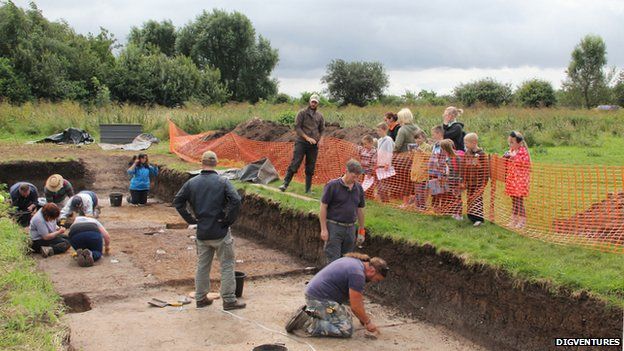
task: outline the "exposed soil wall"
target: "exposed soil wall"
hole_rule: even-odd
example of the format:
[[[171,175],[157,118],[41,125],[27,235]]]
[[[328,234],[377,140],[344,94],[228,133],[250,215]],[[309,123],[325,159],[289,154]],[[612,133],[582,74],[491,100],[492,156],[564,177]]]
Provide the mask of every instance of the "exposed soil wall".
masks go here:
[[[79,161],[44,162],[40,161],[15,161],[13,162],[0,163],[0,183],[6,183],[9,187],[15,183],[21,181],[26,181],[31,183],[37,187],[41,196],[43,196],[45,182],[50,175],[58,173],[71,182],[75,192],[90,188],[94,181],[94,177],[88,172],[83,162]]]
[[[398,307],[403,311],[430,322],[443,325],[495,350],[588,350],[592,348],[554,347],[554,338],[622,338],[622,309],[609,307],[586,294],[574,294],[564,289],[555,290],[547,284],[529,283],[515,279],[505,272],[488,266],[467,264],[459,257],[449,252],[440,252],[430,245],[418,245],[373,235],[367,241],[364,250],[368,255],[386,258],[391,268],[391,274],[383,283],[371,286],[369,292],[386,303]],[[282,208],[280,204],[253,194],[245,194],[241,215],[234,228],[238,235],[257,239],[268,245],[281,249],[320,266],[323,259],[322,245],[319,239],[320,229],[317,216]],[[162,199],[170,201],[190,175],[163,169],[156,192]],[[620,347],[604,347],[600,350],[619,350]]]

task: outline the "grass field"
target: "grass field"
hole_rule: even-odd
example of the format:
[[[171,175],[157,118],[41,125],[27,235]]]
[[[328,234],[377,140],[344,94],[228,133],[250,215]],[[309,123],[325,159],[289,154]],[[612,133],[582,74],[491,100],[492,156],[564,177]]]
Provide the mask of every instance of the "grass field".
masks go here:
[[[33,259],[26,255],[28,248],[27,235],[19,227],[6,217],[6,205],[0,204],[4,209],[0,209],[0,264],[0,320],[0,350],[60,350],[66,331],[59,321],[62,312],[60,298],[54,289],[47,276],[36,271],[36,265]]]

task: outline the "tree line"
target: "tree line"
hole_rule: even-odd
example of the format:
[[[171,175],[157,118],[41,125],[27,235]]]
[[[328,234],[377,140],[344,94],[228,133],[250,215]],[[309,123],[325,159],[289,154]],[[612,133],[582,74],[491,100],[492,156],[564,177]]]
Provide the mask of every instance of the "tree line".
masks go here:
[[[238,12],[230,13],[218,10],[205,11],[184,27],[178,29],[169,21],[148,21],[141,26],[132,28],[126,45],[122,49],[110,32],[102,27],[99,34],[78,35],[67,23],[48,21],[33,2],[27,10],[18,7],[10,0],[0,6],[0,98],[15,104],[38,98],[51,101],[72,100],[96,104],[105,104],[114,101],[142,104],[158,104],[172,107],[181,105],[190,100],[205,104],[219,103],[232,100],[255,102],[277,95],[277,81],[269,76],[278,61],[278,54],[269,41],[256,33],[250,20]],[[121,49],[117,56],[112,53],[117,49]]]
[[[19,8],[11,1],[6,1],[0,8],[0,100],[17,104],[38,99],[51,101],[74,100],[85,104],[104,105],[113,101],[147,105],[157,104],[172,107],[194,102],[206,105],[234,101],[256,102],[264,99],[274,103],[304,103],[311,92],[302,92],[298,99],[278,92],[278,82],[270,76],[279,59],[277,50],[271,47],[269,40],[256,33],[251,21],[242,13],[217,10],[203,12],[185,26],[177,28],[169,21],[146,21],[142,26],[131,28],[127,44],[122,47],[108,30],[101,28],[98,34],[78,35],[66,22],[52,22],[46,19],[33,2],[28,9]],[[600,36],[587,35],[572,51],[566,79],[558,91],[548,81],[537,79],[525,81],[515,89],[511,85],[488,78],[457,85],[451,95],[441,96],[432,91],[407,92],[400,96],[384,94],[390,82],[382,62],[349,62],[339,59],[330,61],[321,80],[327,87],[321,102],[325,104],[365,106],[371,104],[425,104],[440,105],[455,103],[465,105],[548,107],[556,105],[591,108],[599,104],[624,105],[624,71],[616,76],[616,70],[607,68],[606,45]]]
[[[616,68],[607,68],[606,45],[601,37],[594,35],[586,35],[572,51],[569,65],[566,71],[567,75],[560,90],[555,90],[550,82],[536,78],[525,81],[514,90],[511,84],[502,83],[491,78],[486,78],[456,86],[451,95],[439,96],[433,91],[422,90],[418,93],[407,91],[401,96],[386,95],[382,94],[389,84],[387,75],[382,64],[378,62],[346,62],[342,60],[334,60],[327,67],[327,73],[321,80],[328,85],[329,100],[342,104],[352,104],[360,106],[377,103],[386,104],[421,104],[444,105],[458,102],[465,106],[482,105],[493,107],[512,105],[527,107],[550,107],[558,104],[563,106],[591,108],[601,104],[612,104],[624,106],[624,70],[616,76]]]

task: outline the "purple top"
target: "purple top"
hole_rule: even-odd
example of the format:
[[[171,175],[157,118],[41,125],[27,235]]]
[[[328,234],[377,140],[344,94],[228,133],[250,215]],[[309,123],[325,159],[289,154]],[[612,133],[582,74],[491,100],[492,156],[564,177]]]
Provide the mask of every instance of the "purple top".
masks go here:
[[[364,269],[364,265],[361,260],[349,257],[343,257],[332,262],[315,275],[309,283],[304,294],[313,299],[334,301],[341,304],[349,301],[349,288],[361,293],[364,288],[366,280]]]
[[[353,185],[351,189],[344,183],[342,177],[329,181],[325,186],[321,201],[324,204],[328,205],[327,214],[327,219],[343,223],[355,223],[357,216],[357,209],[365,207],[364,191],[361,185],[357,182]]]

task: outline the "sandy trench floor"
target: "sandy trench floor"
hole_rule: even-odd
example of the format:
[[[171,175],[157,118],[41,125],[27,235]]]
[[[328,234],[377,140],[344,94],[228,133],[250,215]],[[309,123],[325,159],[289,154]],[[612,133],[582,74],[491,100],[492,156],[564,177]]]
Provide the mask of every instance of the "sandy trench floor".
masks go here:
[[[0,145],[0,150],[12,153],[12,159],[26,160],[70,156],[84,160],[96,179],[92,189],[98,193],[104,207],[100,219],[110,232],[112,239],[112,255],[103,257],[94,267],[80,268],[68,253],[45,259],[37,258],[40,269],[48,274],[60,295],[83,293],[90,301],[91,310],[79,313],[67,313],[64,318],[71,330],[71,346],[77,350],[250,350],[259,345],[269,343],[282,343],[290,350],[482,350],[485,349],[445,328],[405,317],[398,311],[367,301],[366,308],[378,325],[401,324],[383,329],[378,340],[364,338],[364,332],[359,328],[351,339],[286,337],[282,328],[295,309],[303,303],[303,290],[311,275],[304,273],[307,264],[284,253],[235,236],[236,269],[247,273],[243,297],[248,307],[230,314],[222,311],[220,299],[207,308],[196,309],[193,303],[180,307],[157,308],[148,306],[147,301],[154,297],[166,300],[175,300],[192,292],[196,257],[192,230],[185,229],[168,229],[167,224],[181,227],[183,221],[172,207],[152,198],[148,207],[132,207],[124,203],[122,207],[112,208],[108,206],[108,193],[126,189],[125,163],[131,153],[105,153],[93,146],[78,148],[69,146],[25,145]],[[216,259],[211,277],[214,281],[211,291],[218,291],[218,263]],[[174,156],[158,156],[161,162],[175,160]]]

